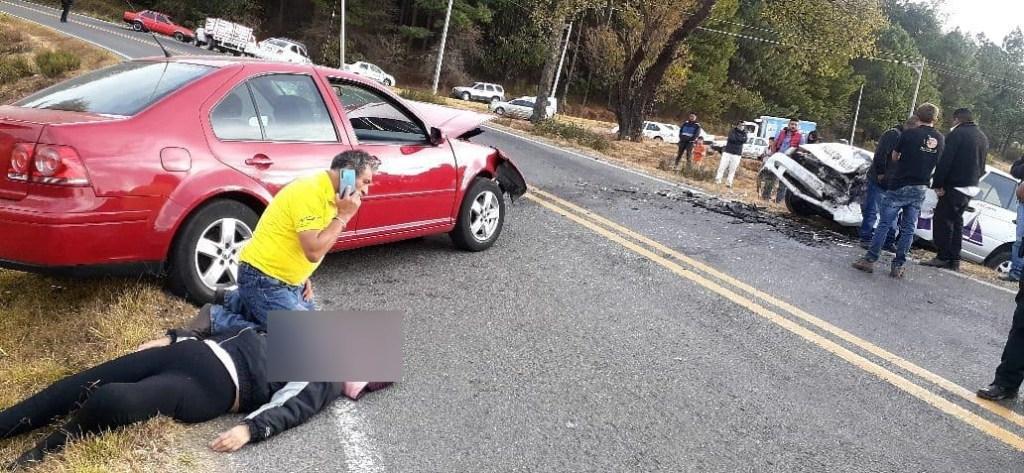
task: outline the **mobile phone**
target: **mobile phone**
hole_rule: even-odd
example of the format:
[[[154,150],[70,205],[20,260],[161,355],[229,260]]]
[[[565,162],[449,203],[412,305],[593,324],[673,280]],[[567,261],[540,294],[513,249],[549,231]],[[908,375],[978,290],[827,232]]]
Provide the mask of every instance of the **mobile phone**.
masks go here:
[[[354,170],[350,169],[342,169],[340,175],[339,190],[338,192],[340,197],[345,198],[347,197],[356,190],[356,174]]]

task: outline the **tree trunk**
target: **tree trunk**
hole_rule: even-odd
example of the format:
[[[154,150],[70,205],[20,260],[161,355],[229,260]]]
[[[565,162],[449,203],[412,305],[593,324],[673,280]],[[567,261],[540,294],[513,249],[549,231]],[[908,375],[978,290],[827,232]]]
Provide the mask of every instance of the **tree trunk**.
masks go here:
[[[558,66],[564,23],[564,16],[552,18],[551,25],[551,30],[548,42],[548,54],[543,67],[536,97],[533,114],[531,118],[531,122],[538,123],[548,118],[546,106],[555,73]]]
[[[699,9],[691,15],[675,30],[671,34],[652,65],[644,71],[641,66],[646,59],[646,50],[642,47],[638,48],[634,55],[626,60],[621,79],[614,92],[615,112],[619,126],[618,140],[640,141],[642,136],[642,124],[647,113],[653,106],[657,89],[669,67],[675,59],[678,47],[710,14],[717,0],[699,0]]]

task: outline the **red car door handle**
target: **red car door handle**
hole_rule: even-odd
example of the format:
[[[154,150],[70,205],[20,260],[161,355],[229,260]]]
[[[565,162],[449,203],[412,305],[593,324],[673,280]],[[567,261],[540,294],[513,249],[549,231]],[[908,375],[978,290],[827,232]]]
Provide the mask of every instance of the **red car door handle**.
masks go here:
[[[253,166],[259,168],[266,168],[271,166],[273,162],[270,158],[262,154],[258,154],[244,161],[246,165]]]

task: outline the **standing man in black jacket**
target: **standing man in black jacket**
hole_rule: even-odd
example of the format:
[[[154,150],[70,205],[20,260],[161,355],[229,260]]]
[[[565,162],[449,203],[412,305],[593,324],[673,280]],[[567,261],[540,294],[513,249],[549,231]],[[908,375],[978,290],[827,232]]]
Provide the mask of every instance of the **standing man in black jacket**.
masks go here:
[[[932,187],[939,198],[935,211],[933,240],[939,252],[936,257],[921,264],[958,271],[962,241],[963,215],[972,197],[978,193],[978,183],[984,171],[988,148],[988,139],[975,123],[971,110],[962,108],[955,111],[953,117],[954,128],[946,137],[946,147],[937,165],[933,178]]]
[[[917,120],[915,116],[911,116],[905,124],[895,126],[886,131],[880,138],[873,157],[873,161],[867,175],[867,187],[864,202],[862,206],[862,224],[859,232],[860,240],[860,246],[865,249],[869,248],[874,235],[879,213],[881,195],[886,188],[886,170],[892,154],[895,149],[901,135],[905,129],[917,128]],[[895,252],[896,229],[895,224],[890,230],[883,248]]]
[[[748,138],[746,130],[742,127],[744,126],[741,120],[730,132],[727,139],[727,143],[721,154],[721,159],[716,178],[716,184],[721,184],[724,176],[726,179],[727,185],[731,190],[733,183],[735,174],[741,162],[742,157],[743,147],[746,143]]]

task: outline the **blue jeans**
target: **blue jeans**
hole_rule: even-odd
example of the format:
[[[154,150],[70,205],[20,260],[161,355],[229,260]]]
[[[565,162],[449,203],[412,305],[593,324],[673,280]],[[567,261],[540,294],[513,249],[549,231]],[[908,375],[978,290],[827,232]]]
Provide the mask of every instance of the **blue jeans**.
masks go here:
[[[291,311],[295,310],[316,311],[314,300],[306,301],[303,297],[303,285],[290,285],[266,275],[259,270],[245,263],[240,263],[238,273],[238,289],[226,294],[224,304],[213,306],[211,310],[211,329],[213,334],[227,334],[234,333],[244,328],[251,327],[265,332],[269,312],[279,310]]]
[[[868,179],[867,189],[864,201],[862,205],[862,224],[859,231],[860,242],[870,243],[874,235],[878,218],[881,198],[884,191],[874,180]],[[892,225],[888,233],[884,247],[888,247],[896,241],[896,225]]]
[[[1019,256],[1024,235],[1024,203],[1018,203],[1017,210],[1016,238],[1011,251],[1011,258],[1012,264],[1010,272],[1010,276],[1015,278],[1020,279],[1024,270],[1024,258]]]
[[[904,214],[898,220],[900,227],[899,236],[897,242],[896,254],[891,265],[895,267],[904,265],[906,261],[906,255],[912,245],[916,226],[927,187],[923,186],[905,186],[898,189],[883,191],[880,205],[880,219],[871,242],[870,248],[865,256],[866,260],[873,262],[878,260],[888,232],[897,220],[898,216],[901,210]]]

